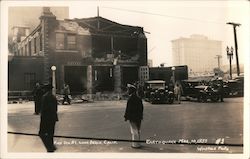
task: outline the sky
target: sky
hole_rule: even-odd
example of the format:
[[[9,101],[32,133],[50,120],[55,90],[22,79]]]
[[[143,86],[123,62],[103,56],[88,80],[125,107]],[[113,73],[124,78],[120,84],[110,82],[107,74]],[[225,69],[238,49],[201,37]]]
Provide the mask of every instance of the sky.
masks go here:
[[[75,18],[92,17],[97,15],[97,6],[99,6],[99,15],[103,17],[114,21],[123,24],[143,27],[146,32],[146,34],[148,41],[148,58],[153,60],[153,65],[158,67],[161,63],[165,63],[165,66],[172,66],[172,46],[171,41],[182,37],[188,37],[193,34],[199,34],[207,36],[209,39],[222,41],[222,65],[227,65],[228,61],[226,53],[226,46],[234,47],[233,26],[225,24],[228,22],[234,22],[242,24],[237,30],[238,46],[239,62],[244,65],[245,54],[249,52],[248,44],[250,43],[246,33],[249,35],[249,5],[247,1],[166,1],[129,1],[123,2],[121,1],[109,3],[101,1],[87,4],[83,2],[71,6],[69,10],[70,18]]]
[[[27,26],[31,28],[30,32],[37,27],[40,22],[40,21],[39,17],[41,16],[42,8],[43,7],[9,7],[8,12],[8,34],[11,35],[12,35],[12,27],[15,26]],[[56,17],[60,19],[63,18],[69,18],[69,12],[68,7],[52,7],[51,10]]]
[[[84,18],[97,16],[97,7],[99,7],[99,15],[103,17],[122,24],[143,27],[148,41],[148,58],[153,60],[153,66],[158,66],[162,63],[165,63],[165,66],[169,66],[173,65],[172,60],[172,46],[171,41],[182,37],[188,37],[193,34],[198,34],[207,36],[209,39],[222,41],[222,65],[226,65],[229,64],[226,53],[226,46],[234,46],[233,27],[226,24],[228,21],[243,24],[237,28],[238,45],[239,63],[244,64],[246,60],[245,55],[250,52],[248,47],[249,41],[249,17],[249,1],[240,0],[238,1],[228,1],[224,0],[218,1],[186,1],[177,0],[179,1],[152,1],[148,0],[130,1],[104,1],[100,0],[92,1],[61,1],[43,1],[43,3],[36,1],[22,1],[16,2],[10,0],[7,6],[54,6],[69,7],[69,18]],[[234,59],[232,63],[236,63]],[[214,60],[218,60],[215,57]]]

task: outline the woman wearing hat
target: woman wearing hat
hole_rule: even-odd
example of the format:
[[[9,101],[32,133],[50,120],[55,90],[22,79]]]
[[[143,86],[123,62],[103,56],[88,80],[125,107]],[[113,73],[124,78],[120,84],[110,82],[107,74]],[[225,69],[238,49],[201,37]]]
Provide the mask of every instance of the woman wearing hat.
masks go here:
[[[140,133],[141,121],[143,118],[143,107],[142,100],[137,96],[136,91],[136,87],[133,85],[129,84],[127,85],[128,89],[129,98],[127,102],[127,105],[124,117],[126,122],[128,119],[130,123],[130,127],[132,138],[132,140],[140,140]],[[132,142],[132,148],[140,148],[140,143],[138,142]]]

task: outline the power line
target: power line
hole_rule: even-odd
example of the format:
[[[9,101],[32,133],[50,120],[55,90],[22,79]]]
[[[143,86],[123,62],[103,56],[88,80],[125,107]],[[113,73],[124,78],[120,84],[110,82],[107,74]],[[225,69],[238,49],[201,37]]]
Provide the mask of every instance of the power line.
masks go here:
[[[179,19],[191,21],[201,22],[218,24],[222,25],[226,24],[221,22],[216,21],[212,21],[197,19],[190,18],[184,17],[175,16],[162,14],[154,13],[147,12],[143,11],[139,11],[127,9],[118,8],[108,7],[101,7],[103,8],[116,10],[130,12],[142,14],[144,14],[158,16],[164,17],[167,18]]]

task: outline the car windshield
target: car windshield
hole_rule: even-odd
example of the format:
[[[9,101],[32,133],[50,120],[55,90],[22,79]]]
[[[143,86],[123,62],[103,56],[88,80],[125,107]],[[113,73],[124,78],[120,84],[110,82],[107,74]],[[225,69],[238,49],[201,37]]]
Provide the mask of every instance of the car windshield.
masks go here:
[[[164,90],[165,86],[165,83],[151,83],[150,86],[150,88],[155,89],[159,89],[163,88]]]

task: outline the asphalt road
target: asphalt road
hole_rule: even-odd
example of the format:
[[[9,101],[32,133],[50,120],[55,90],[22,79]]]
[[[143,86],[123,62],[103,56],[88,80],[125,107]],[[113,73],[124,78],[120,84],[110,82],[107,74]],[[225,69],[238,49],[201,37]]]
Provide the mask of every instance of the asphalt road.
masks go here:
[[[174,152],[178,153],[182,152],[195,153],[243,153],[243,147],[239,146],[205,145],[210,143],[214,144],[219,142],[223,144],[243,144],[243,98],[228,98],[222,103],[214,103],[182,102],[182,104],[151,104],[144,101],[144,119],[142,123],[142,133],[141,140],[147,141],[143,145],[142,149],[132,149],[129,142],[114,141],[117,139],[125,139],[130,140],[131,138],[129,127],[129,123],[124,121],[123,117],[126,104],[126,101],[102,101],[91,103],[87,103],[67,105],[60,105],[58,111],[59,117],[59,121],[56,125],[56,130],[55,135],[94,138],[113,139],[113,142],[108,142],[104,140],[92,140],[55,138],[55,143],[58,148],[57,152],[159,152],[170,153]],[[8,104],[8,131],[13,132],[32,133],[37,135],[38,132],[40,117],[33,114],[33,102],[18,104]],[[31,136],[8,134],[8,152],[44,152],[45,150],[39,138],[35,136]],[[184,143],[182,144],[165,144],[167,143]],[[196,143],[202,143],[202,146]]]

